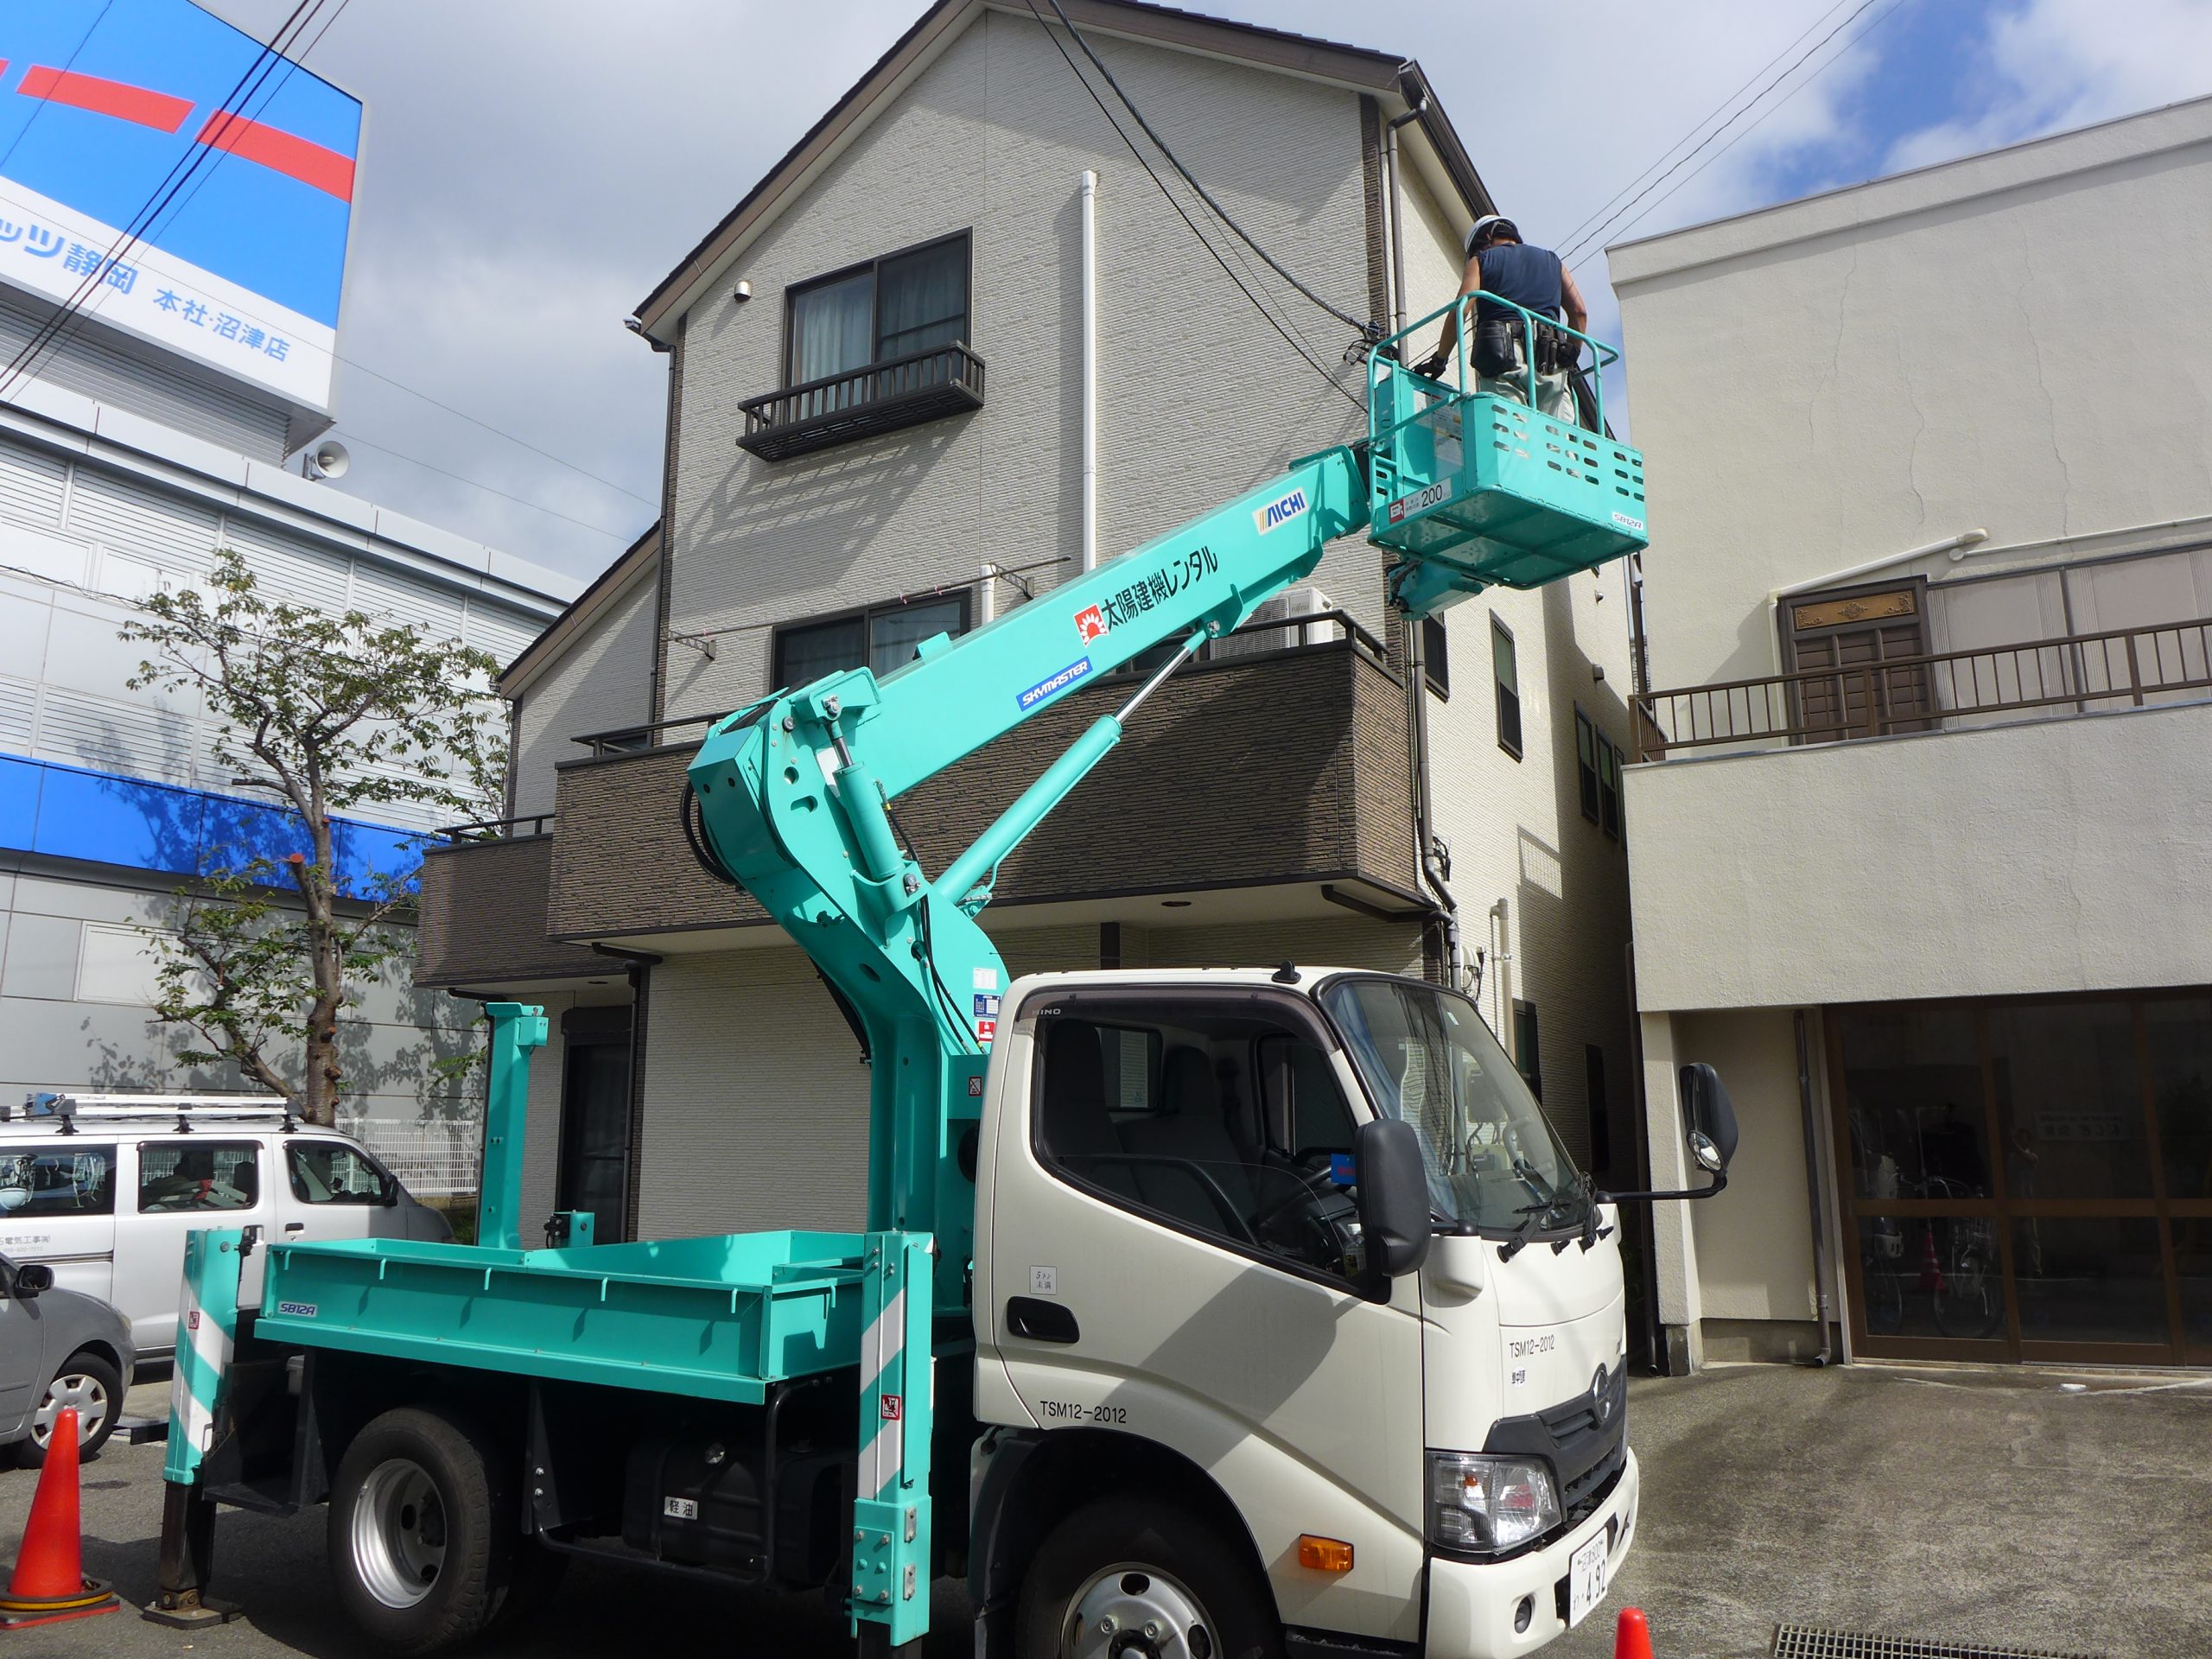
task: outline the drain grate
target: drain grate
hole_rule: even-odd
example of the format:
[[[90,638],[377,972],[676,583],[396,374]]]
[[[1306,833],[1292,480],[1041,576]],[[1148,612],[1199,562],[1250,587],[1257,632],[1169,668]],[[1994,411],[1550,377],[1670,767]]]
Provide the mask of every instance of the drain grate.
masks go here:
[[[1776,1629],[1770,1659],[2101,1659],[2101,1656],[2062,1652],[2052,1649],[2018,1648],[1823,1630],[1804,1625],[1778,1624]]]

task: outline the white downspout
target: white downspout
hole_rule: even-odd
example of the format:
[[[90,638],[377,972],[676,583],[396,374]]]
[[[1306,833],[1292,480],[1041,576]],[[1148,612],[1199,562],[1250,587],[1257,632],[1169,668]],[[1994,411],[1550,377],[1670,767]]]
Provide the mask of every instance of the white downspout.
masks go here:
[[[1081,216],[1081,313],[1080,333],[1081,372],[1080,455],[1081,485],[1080,569],[1088,573],[1098,563],[1096,504],[1097,320],[1096,205],[1097,174],[1086,168],[1081,175],[1079,189]]]

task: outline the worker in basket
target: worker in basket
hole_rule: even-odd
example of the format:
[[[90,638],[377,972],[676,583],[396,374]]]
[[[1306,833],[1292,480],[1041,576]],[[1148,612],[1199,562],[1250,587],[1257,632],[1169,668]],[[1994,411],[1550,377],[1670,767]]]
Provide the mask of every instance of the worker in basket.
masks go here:
[[[1571,334],[1538,326],[1535,332],[1534,397],[1530,397],[1530,369],[1524,360],[1529,331],[1522,315],[1491,298],[1513,302],[1541,317],[1560,318],[1578,334],[1586,332],[1587,308],[1571,274],[1555,251],[1523,244],[1515,223],[1493,213],[1478,219],[1465,239],[1466,260],[1459,296],[1478,296],[1471,359],[1480,392],[1514,397],[1554,418],[1594,429],[1592,399],[1578,368],[1582,343]],[[1443,373],[1459,339],[1459,306],[1446,317],[1439,346],[1414,372],[1433,379]]]

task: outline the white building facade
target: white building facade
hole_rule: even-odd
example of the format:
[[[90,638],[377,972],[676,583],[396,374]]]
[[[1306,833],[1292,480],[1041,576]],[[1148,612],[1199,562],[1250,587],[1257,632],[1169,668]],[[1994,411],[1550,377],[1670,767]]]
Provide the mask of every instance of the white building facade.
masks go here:
[[[1719,1065],[1743,1119],[1744,1146],[1727,1194],[1657,1220],[1658,1304],[1675,1357],[1808,1355],[2193,1364],[2212,1363],[2212,474],[2204,433],[2212,340],[2202,321],[2202,270],[2212,250],[2212,101],[2196,101],[1612,250],[1657,540],[1647,560],[1651,696],[1638,700],[1628,783],[1637,1004],[1655,1173],[1680,1174],[1675,1067],[1695,1059]]]

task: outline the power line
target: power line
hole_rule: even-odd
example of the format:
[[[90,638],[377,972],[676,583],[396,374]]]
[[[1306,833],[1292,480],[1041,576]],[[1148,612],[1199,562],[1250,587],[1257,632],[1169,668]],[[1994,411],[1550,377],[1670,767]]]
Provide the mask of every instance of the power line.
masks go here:
[[[143,207],[133,215],[101,257],[93,262],[72,295],[34,334],[0,374],[0,397],[8,397],[37,359],[58,339],[91,294],[99,287],[110,268],[130,251],[195,172],[214,145],[189,143]],[[218,106],[218,118],[250,99],[267,76],[270,65],[281,60],[286,35],[296,40],[314,14],[327,0],[300,0],[296,7]]]
[[[1642,212],[1618,226],[1616,230],[1624,232],[1633,227],[1664,203],[1672,194],[1688,183],[1755,130],[1799,92],[1821,77],[1852,48],[1866,39],[1905,3],[1908,0],[1891,0],[1891,3],[1840,51],[1820,67],[1780,100],[1767,110],[1756,120],[1685,177],[1676,185],[1661,195]],[[1859,10],[1862,12],[1867,8],[1863,4]],[[1792,65],[1793,71],[1797,66]]]
[[[1567,260],[1596,244],[1620,218],[1751,111],[1847,28],[1873,6],[1877,0],[1859,0],[1859,4],[1750,100],[1660,175],[1593,231],[1586,232],[1561,254]],[[1783,99],[1783,105],[1817,77],[1817,73],[1796,87]],[[1903,0],[1893,0],[1891,11]]]
[[[30,114],[4,152],[0,152],[0,170],[4,170],[6,165],[51,100],[52,92],[50,89],[39,97]],[[73,69],[76,60],[111,8],[114,0],[105,0],[63,65],[62,72],[65,75]]]
[[[1558,245],[1566,248],[1612,210],[1618,203],[1713,120],[1747,91],[1818,28],[1822,21],[1851,0],[1833,0],[1798,35],[1662,152],[1650,163],[1613,194],[1605,202],[1559,238]]]
[[[1209,254],[1269,325],[1334,391],[1363,410],[1364,402],[1352,396],[1302,342],[1294,337],[1215,248],[1119,123],[1036,9],[1035,0],[1026,2],[1077,81],[1092,99],[1122,141]]]
[[[1259,245],[1192,175],[1149,123],[1062,9],[1060,0],[1049,0],[1055,15],[1166,161],[1228,229],[1253,250],[1274,271],[1311,302],[1369,340],[1380,338],[1374,321],[1359,319],[1315,293]],[[1031,10],[1035,11],[1034,0],[1029,0]]]
[[[613,539],[626,541],[634,539],[632,532],[611,531],[450,470],[355,435],[348,440],[428,471]]]

